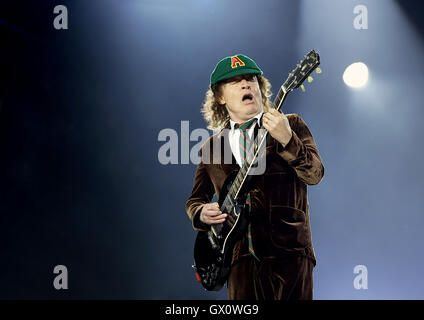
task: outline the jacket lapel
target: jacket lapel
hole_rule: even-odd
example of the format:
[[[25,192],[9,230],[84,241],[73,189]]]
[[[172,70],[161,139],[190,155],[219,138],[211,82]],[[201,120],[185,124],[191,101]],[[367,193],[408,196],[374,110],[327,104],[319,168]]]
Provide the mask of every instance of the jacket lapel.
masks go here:
[[[230,127],[229,123],[224,129],[223,128],[217,136],[217,143],[221,150],[220,155],[219,167],[228,175],[231,172],[235,170],[239,170],[240,168],[232,152],[231,147],[229,141],[229,133]]]

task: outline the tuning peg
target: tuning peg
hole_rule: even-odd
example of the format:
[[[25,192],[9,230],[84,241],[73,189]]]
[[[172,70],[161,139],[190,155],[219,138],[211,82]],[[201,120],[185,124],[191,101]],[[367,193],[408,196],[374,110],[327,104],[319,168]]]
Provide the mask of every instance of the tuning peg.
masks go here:
[[[316,69],[316,73],[318,74],[322,73],[322,71],[318,66]]]
[[[308,76],[308,78],[307,79],[309,83],[313,81],[313,80],[312,76]]]
[[[304,85],[303,84],[300,86],[303,92],[305,92],[306,91]]]

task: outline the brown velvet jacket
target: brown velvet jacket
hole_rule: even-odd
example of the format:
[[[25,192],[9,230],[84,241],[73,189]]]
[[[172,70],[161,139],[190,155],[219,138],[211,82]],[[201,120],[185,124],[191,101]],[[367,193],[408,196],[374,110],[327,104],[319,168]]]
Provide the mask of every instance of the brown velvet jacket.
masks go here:
[[[272,138],[266,148],[266,169],[263,175],[254,176],[249,184],[252,207],[252,215],[251,228],[254,250],[259,258],[276,258],[291,254],[300,254],[310,257],[315,264],[315,256],[312,244],[307,191],[307,185],[315,185],[320,182],[324,174],[324,168],[314,140],[311,133],[303,119],[298,114],[286,114],[294,135],[285,147]],[[210,148],[210,161],[202,161],[198,166],[195,174],[192,192],[186,203],[186,210],[192,222],[195,230],[207,230],[209,226],[201,222],[199,218],[203,205],[210,202],[215,194],[219,197],[225,179],[229,173],[240,169],[233,156],[230,164],[224,163],[225,148],[230,148],[228,141],[228,130],[222,130],[210,138],[202,148],[201,153]],[[247,235],[238,240],[233,252],[233,263],[245,256],[249,255]],[[221,152],[213,152],[213,146],[220,146]]]

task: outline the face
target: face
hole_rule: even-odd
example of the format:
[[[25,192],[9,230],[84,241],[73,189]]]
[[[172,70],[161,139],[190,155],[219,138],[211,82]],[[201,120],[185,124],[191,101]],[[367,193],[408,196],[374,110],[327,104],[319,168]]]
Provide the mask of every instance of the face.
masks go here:
[[[231,119],[236,122],[243,122],[252,118],[263,110],[261,92],[256,75],[247,74],[245,75],[237,76],[224,81],[221,87],[221,97],[217,100],[221,104],[225,104]]]

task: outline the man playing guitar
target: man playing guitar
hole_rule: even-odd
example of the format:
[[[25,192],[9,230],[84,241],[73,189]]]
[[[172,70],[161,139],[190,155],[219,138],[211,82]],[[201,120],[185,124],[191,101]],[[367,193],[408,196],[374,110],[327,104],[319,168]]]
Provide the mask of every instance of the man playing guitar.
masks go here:
[[[215,193],[219,198],[225,179],[229,173],[242,167],[249,144],[254,138],[258,128],[265,128],[271,136],[266,146],[266,169],[263,175],[255,176],[248,185],[249,227],[234,246],[230,273],[227,282],[229,299],[255,299],[296,300],[313,298],[313,269],[316,263],[311,236],[307,185],[317,185],[324,175],[324,168],[317,147],[309,129],[301,117],[296,114],[285,114],[272,108],[270,100],[270,84],[257,64],[247,56],[239,54],[221,59],[210,76],[210,87],[206,94],[202,112],[211,129],[221,129],[205,145],[215,143],[219,137],[231,147],[233,163],[225,163],[222,153],[221,163],[202,161],[198,166],[195,174],[192,192],[186,203],[186,210],[196,231],[210,230],[211,226],[224,223],[228,217],[226,213],[221,211],[217,203],[210,203]]]

